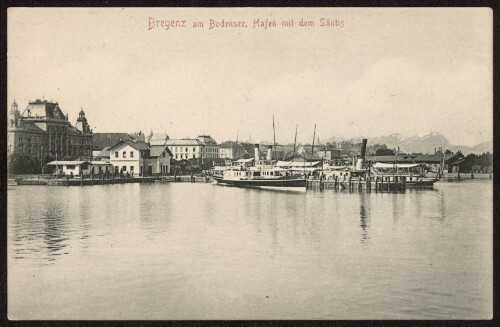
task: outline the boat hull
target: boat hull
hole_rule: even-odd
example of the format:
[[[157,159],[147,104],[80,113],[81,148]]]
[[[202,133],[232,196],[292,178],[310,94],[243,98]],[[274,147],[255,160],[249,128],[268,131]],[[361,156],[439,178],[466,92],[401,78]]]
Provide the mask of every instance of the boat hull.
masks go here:
[[[254,188],[276,190],[306,190],[306,180],[301,178],[287,179],[256,179],[238,180],[226,179],[219,177],[212,177],[217,183],[227,185],[246,188]]]
[[[437,182],[437,179],[424,179],[426,180],[411,181],[407,181],[405,186],[408,188],[433,188],[435,182]]]

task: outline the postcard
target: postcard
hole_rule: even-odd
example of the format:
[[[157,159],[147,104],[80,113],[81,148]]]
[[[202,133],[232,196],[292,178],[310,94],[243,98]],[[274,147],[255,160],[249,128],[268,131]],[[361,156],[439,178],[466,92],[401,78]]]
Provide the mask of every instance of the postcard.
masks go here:
[[[12,320],[197,320],[492,319],[493,311],[493,14],[490,8],[8,8],[8,93],[7,118],[8,188],[7,229],[8,317]]]

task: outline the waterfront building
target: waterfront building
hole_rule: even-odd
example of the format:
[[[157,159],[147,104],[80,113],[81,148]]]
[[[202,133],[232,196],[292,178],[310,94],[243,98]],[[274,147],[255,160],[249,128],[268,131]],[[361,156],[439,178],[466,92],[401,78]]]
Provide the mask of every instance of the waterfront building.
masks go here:
[[[172,154],[166,145],[162,146],[151,146],[147,143],[143,141],[131,140],[121,140],[116,144],[109,148],[110,156],[110,163],[113,165],[115,173],[128,173],[137,176],[144,176],[154,174],[166,174],[170,173],[170,161]]]
[[[170,139],[168,135],[165,133],[153,133],[151,137],[150,138],[149,143],[152,145],[166,145],[166,141],[167,141]]]
[[[89,161],[54,161],[47,163],[47,166],[54,167],[55,169],[55,174],[59,175],[63,174],[68,176],[72,175],[73,176],[79,176],[82,174],[89,174],[91,165]]]
[[[172,157],[172,154],[169,149],[167,145],[151,145],[150,148],[149,158],[146,159],[146,163],[149,174],[169,174],[171,170],[171,166],[170,161]]]
[[[91,165],[90,170],[91,168],[90,172],[94,174],[106,174],[111,173],[115,170],[114,169],[111,163],[103,161],[91,161],[90,163]]]
[[[137,133],[94,133],[93,138],[92,155],[94,159],[99,160],[108,160],[110,156],[109,155],[109,151],[110,147],[122,140],[130,140],[145,141],[145,135],[141,131]]]
[[[113,166],[109,162],[97,161],[90,161],[92,162],[84,161],[53,161],[46,164],[48,166],[53,168],[55,174],[60,175],[75,176],[75,177],[79,176],[83,174],[87,175],[90,174],[105,174],[113,172]]]
[[[30,101],[26,109],[21,114],[19,110],[18,105],[14,100],[8,114],[8,127],[7,132],[8,136],[7,151],[9,155],[16,154],[25,156],[42,162],[50,158],[71,158],[90,159],[92,155],[92,147],[93,133],[82,108],[74,127],[69,121],[68,115],[63,113],[57,102],[52,102],[38,99],[34,101]]]
[[[116,144],[109,148],[110,154],[110,163],[113,165],[115,173],[127,173],[138,175],[138,176],[142,175],[145,164],[145,160],[149,151],[149,147],[147,143],[141,141],[131,140],[121,140]]]
[[[223,159],[227,159],[236,160],[244,158],[249,158],[250,154],[245,148],[242,144],[232,141],[228,141],[221,143],[219,146],[219,157]]]
[[[178,160],[187,159],[219,159],[219,147],[216,141],[208,135],[201,135],[194,139],[170,139],[166,140],[164,144],[168,146],[172,154],[174,159]]]
[[[333,160],[340,159],[340,156],[341,150],[328,146],[323,146],[319,148],[318,152],[318,156],[325,160]]]

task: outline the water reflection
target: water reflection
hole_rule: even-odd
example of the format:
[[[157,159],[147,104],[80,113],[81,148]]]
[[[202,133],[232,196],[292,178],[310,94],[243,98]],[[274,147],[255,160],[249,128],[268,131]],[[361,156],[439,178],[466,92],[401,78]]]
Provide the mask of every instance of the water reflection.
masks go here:
[[[48,261],[52,261],[56,260],[55,256],[61,256],[61,250],[67,246],[68,236],[68,219],[58,203],[54,203],[49,200],[45,208],[43,217],[42,219],[44,223],[43,235],[46,245],[47,253],[48,257],[46,258]]]
[[[359,206],[360,226],[362,230],[361,240],[361,244],[362,243],[369,239],[368,230],[369,225],[370,221],[370,195],[365,192],[359,192],[359,198],[360,202]]]
[[[391,197],[392,209],[393,223],[397,223],[400,215],[400,210],[403,210],[404,210],[404,198],[400,197],[399,194],[395,193],[391,194],[390,193]],[[400,208],[400,199],[403,199],[403,208],[401,209]]]
[[[261,319],[298,318],[314,319],[385,318],[485,318],[491,311],[492,247],[488,237],[492,224],[492,186],[477,183],[443,184],[435,191],[407,191],[403,194],[331,192],[309,192],[299,195],[220,187],[202,184],[179,183],[164,185],[129,184],[75,188],[29,187],[9,192],[8,207],[9,309],[18,318],[39,319],[61,318],[98,319],[231,319],[255,317]],[[68,294],[77,285],[80,296]]]

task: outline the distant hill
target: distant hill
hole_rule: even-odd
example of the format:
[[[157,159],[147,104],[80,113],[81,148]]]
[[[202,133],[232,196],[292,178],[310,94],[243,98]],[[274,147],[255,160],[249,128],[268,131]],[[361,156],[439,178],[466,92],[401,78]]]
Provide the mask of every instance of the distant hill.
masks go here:
[[[400,134],[396,133],[390,135],[371,138],[368,138],[368,145],[380,144],[384,144],[391,149],[396,149],[399,147],[400,151],[411,153],[434,153],[435,149],[441,147],[443,151],[448,150],[455,152],[459,150],[464,154],[473,153],[493,152],[493,141],[484,142],[472,147],[459,145],[450,144],[447,138],[441,134],[434,132],[418,136],[405,137]],[[323,141],[324,143],[329,142],[340,142],[348,140],[346,138],[332,137]],[[350,139],[351,142],[361,142],[361,137]]]
[[[478,154],[488,152],[493,153],[493,141],[488,141],[476,145],[470,148],[469,152]]]

